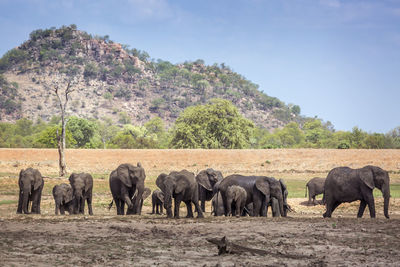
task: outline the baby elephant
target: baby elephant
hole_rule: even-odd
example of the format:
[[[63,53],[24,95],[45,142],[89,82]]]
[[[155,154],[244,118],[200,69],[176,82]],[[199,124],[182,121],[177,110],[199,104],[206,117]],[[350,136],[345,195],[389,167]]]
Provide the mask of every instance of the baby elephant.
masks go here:
[[[143,192],[141,200],[139,202],[139,215],[141,212],[144,200],[151,194],[151,190],[149,188],[145,187]],[[137,214],[136,210],[136,206],[134,205],[133,204],[133,208],[128,208],[126,214],[128,215]],[[137,191],[136,191],[134,196],[131,200],[132,203],[136,203],[137,193]]]
[[[323,178],[315,177],[308,181],[308,182],[306,185],[306,193],[305,197],[307,197],[307,188],[308,190],[308,195],[309,199],[308,200],[308,204],[311,204],[311,198],[313,204],[316,205],[316,201],[315,197],[318,195],[323,193],[324,191],[325,178]]]
[[[156,214],[162,214],[163,212],[164,194],[161,190],[157,189],[153,191],[152,196],[152,214],[154,214],[156,209]]]
[[[232,204],[235,204],[235,208],[232,213],[232,216],[240,216],[243,212],[244,207],[245,207],[247,196],[246,190],[245,189],[241,187],[236,185],[233,185],[228,187],[226,194],[227,202],[227,208],[232,207]],[[227,215],[229,216],[230,211]]]
[[[52,191],[55,202],[55,214],[58,216],[59,212],[63,215],[64,215],[66,210],[70,214],[74,214],[74,200],[73,191],[72,187],[68,184],[64,183],[57,185],[54,186]]]

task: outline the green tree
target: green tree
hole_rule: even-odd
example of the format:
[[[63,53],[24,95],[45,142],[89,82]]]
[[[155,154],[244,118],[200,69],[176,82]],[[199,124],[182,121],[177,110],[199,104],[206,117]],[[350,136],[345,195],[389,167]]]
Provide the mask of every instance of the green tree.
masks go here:
[[[90,143],[91,138],[93,137],[96,130],[96,125],[95,123],[82,118],[74,117],[76,116],[73,116],[69,117],[66,127],[72,134],[72,135],[76,142],[76,147],[81,148],[85,147],[86,145]]]
[[[116,135],[119,129],[117,126],[115,126],[110,118],[104,118],[103,121],[97,121],[97,130],[100,138],[102,142],[104,150],[106,148],[106,144]]]
[[[305,134],[305,139],[308,146],[318,148],[326,147],[327,145],[323,142],[325,141],[329,138],[331,137],[332,133],[323,125],[321,120],[319,119],[311,119],[307,121],[306,121],[303,127],[303,130]]]
[[[153,135],[155,135],[157,143],[157,147],[160,148],[167,148],[168,146],[168,135],[166,131],[164,122],[160,117],[156,116],[144,124],[144,126],[146,129],[148,134]]]
[[[58,141],[57,140],[57,129],[60,134],[61,130],[61,126],[52,126],[47,128],[40,133],[39,133],[37,137],[34,141],[33,143],[33,147],[38,148],[57,148]],[[66,147],[70,148],[75,146],[76,142],[72,135],[72,133],[67,129],[65,133],[66,135]]]
[[[364,144],[363,142],[367,135],[367,133],[363,131],[356,126],[357,127],[353,127],[350,138],[351,144],[351,148],[361,148],[365,145]]]
[[[292,122],[287,124],[284,128],[276,130],[275,134],[279,139],[282,146],[287,148],[292,147],[290,148],[297,147],[301,147],[301,145],[305,145],[303,143],[305,139],[305,135],[296,122]]]
[[[239,112],[237,108],[229,101],[220,99],[214,99],[208,104],[189,107],[184,110],[178,118],[173,129],[170,147],[177,148],[245,148],[250,146],[250,140],[253,134],[254,128],[253,122],[244,118]]]

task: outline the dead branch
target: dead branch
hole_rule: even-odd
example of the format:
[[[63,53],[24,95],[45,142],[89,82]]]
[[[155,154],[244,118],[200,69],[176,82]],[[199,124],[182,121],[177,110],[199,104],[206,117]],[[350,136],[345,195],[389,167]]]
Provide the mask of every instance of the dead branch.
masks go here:
[[[211,243],[217,245],[218,249],[218,255],[225,254],[241,254],[248,253],[252,255],[259,255],[264,256],[268,255],[283,258],[299,259],[308,258],[312,258],[312,256],[292,254],[283,253],[279,252],[271,252],[263,250],[251,248],[235,244],[227,240],[226,236],[225,235],[222,239],[214,238],[207,238],[206,240]]]

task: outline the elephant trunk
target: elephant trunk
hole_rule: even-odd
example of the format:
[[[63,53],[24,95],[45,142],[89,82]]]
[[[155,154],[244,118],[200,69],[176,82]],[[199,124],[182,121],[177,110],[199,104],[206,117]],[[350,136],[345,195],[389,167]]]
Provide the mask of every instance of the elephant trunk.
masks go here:
[[[24,186],[23,189],[23,198],[22,205],[23,211],[25,214],[29,214],[28,208],[29,204],[29,198],[31,186],[29,184],[28,186]]]
[[[389,184],[385,184],[382,189],[383,199],[384,197],[384,216],[387,218],[389,218],[389,214],[388,210],[389,208],[390,192]]]
[[[284,208],[283,197],[281,194],[278,198],[278,201],[280,213],[282,217],[286,217],[286,213]]]
[[[172,217],[172,195],[170,191],[170,190],[167,189],[164,196],[164,208],[166,209],[167,213],[167,217],[170,218]]]

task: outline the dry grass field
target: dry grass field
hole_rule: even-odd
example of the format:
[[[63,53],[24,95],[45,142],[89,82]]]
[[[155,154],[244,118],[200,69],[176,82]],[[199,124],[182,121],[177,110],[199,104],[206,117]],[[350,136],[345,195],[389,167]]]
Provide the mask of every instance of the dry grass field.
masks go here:
[[[235,266],[346,266],[351,265],[398,266],[400,258],[400,150],[337,150],[303,149],[271,150],[67,150],[66,159],[69,172],[90,172],[94,177],[94,216],[54,216],[54,201],[51,194],[52,186],[68,180],[58,177],[58,152],[52,149],[0,149],[0,262],[6,266],[19,266],[23,265],[46,266],[62,265],[73,266],[107,266],[112,265],[159,266]],[[222,217],[216,218],[209,216],[210,206],[205,207],[208,212],[205,219],[165,219],[165,215],[150,215],[151,201],[147,199],[141,216],[116,216],[115,207],[109,211],[107,207],[111,200],[108,184],[108,174],[121,163],[142,163],[147,175],[146,186],[155,189],[155,179],[159,173],[185,169],[195,172],[211,167],[222,171],[225,176],[235,173],[267,175],[285,179],[289,188],[289,203],[295,210],[286,218],[228,218]],[[355,219],[359,203],[343,204],[333,214],[332,219],[323,219],[324,206],[304,206],[305,183],[312,177],[326,175],[330,169],[339,166],[361,167],[369,164],[379,166],[389,171],[391,180],[390,220],[384,220],[381,193],[375,189],[377,220],[370,219],[367,210],[363,219]],[[45,186],[42,198],[42,215],[15,215],[18,196],[18,174],[21,168],[33,167],[39,169],[45,178]],[[225,236],[236,244],[268,251],[269,255],[234,254],[218,255],[216,246],[207,242],[206,238]]]

